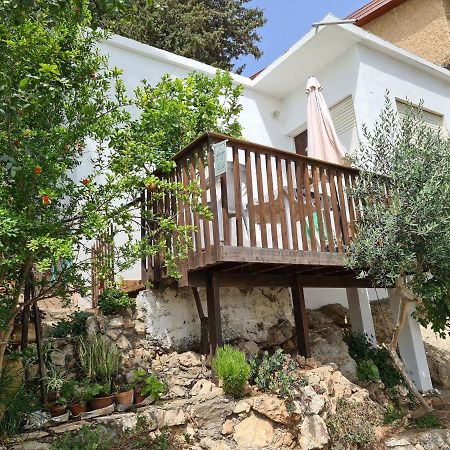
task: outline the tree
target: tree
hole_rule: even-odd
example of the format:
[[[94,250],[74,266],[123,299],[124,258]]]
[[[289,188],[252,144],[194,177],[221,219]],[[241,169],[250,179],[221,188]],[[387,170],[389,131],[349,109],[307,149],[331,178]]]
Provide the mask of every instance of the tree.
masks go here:
[[[120,69],[108,67],[108,60],[97,51],[98,41],[106,37],[103,32],[93,29],[89,1],[35,0],[18,9],[15,2],[3,2],[0,12],[0,186],[0,374],[5,350],[12,331],[14,319],[21,307],[48,297],[68,298],[73,290],[85,294],[90,286],[90,241],[103,236],[113,244],[115,234],[124,233],[126,244],[116,249],[114,256],[120,269],[125,268],[141,257],[158,252],[171,234],[182,236],[187,227],[178,226],[173,217],[165,217],[163,213],[150,217],[154,234],[143,240],[134,234],[133,223],[139,219],[139,208],[130,207],[151,179],[157,186],[157,195],[174,194],[195,207],[199,188],[193,184],[187,187],[160,179],[157,174],[174,166],[168,158],[191,138],[211,127],[219,131],[241,132],[235,118],[240,110],[237,99],[241,90],[233,87],[230,75],[219,74],[211,80],[194,74],[187,81],[166,79],[154,89],[146,85],[137,91],[138,104],[125,97]],[[178,122],[190,130],[177,135],[169,125]],[[142,115],[131,121],[129,106],[142,108]],[[32,285],[34,295],[22,302],[25,287]],[[147,146],[158,137],[157,146]],[[178,245],[181,258],[186,250]]]
[[[261,52],[257,45],[261,38],[256,30],[265,24],[266,20],[261,9],[245,6],[251,0],[187,0],[181,2],[177,0],[130,0],[129,6],[119,15],[115,14],[104,14],[104,25],[116,33],[159,48],[209,64],[221,69],[230,70],[234,67],[234,60],[243,55],[252,55],[257,59],[261,56]],[[237,68],[238,73],[243,70],[243,66]]]
[[[421,109],[412,107],[409,115],[399,121],[390,102],[386,98],[386,106],[372,132],[364,130],[365,139],[355,157],[355,165],[361,170],[353,194],[361,209],[361,219],[358,223],[356,239],[349,250],[348,266],[355,269],[364,268],[361,276],[371,278],[378,286],[394,287],[400,291],[401,297],[400,313],[391,342],[387,348],[397,366],[413,390],[413,386],[396,353],[399,335],[407,316],[408,309],[411,303],[416,303],[416,316],[419,322],[425,326],[430,324],[433,330],[443,336],[450,334],[450,139],[443,134],[435,132],[423,122]],[[427,405],[420,396],[422,404]]]

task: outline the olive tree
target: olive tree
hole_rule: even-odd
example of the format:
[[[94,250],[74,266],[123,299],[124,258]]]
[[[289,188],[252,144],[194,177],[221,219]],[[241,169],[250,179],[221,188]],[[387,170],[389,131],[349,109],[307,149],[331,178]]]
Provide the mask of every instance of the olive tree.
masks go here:
[[[377,286],[398,289],[400,293],[400,311],[391,342],[387,347],[397,367],[404,376],[411,389],[415,389],[396,353],[399,336],[411,303],[416,305],[416,318],[424,326],[430,325],[434,331],[445,337],[450,331],[450,140],[444,133],[433,130],[423,121],[421,108],[410,106],[410,112],[403,118],[398,117],[390,102],[387,98],[386,105],[372,131],[364,128],[364,140],[354,156],[354,165],[361,170],[353,193],[361,211],[361,218],[358,222],[356,238],[349,249],[347,265],[355,269],[363,268],[360,277],[369,277]],[[415,391],[425,407],[422,397]]]

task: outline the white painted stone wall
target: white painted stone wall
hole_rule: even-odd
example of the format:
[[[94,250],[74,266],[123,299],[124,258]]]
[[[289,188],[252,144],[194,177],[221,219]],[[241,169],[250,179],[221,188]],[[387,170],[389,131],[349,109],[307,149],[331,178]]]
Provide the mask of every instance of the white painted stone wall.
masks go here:
[[[286,319],[294,323],[289,290],[280,288],[274,289],[254,289],[220,288],[220,295],[222,314],[223,337],[225,341],[241,338],[263,343],[267,338],[267,330],[281,319]],[[158,342],[163,348],[180,350],[189,349],[194,345],[198,344],[200,339],[200,323],[193,296],[190,288],[170,288],[143,291],[137,298],[137,307],[145,309],[147,338],[151,341]],[[200,288],[199,292],[205,313],[206,307],[205,290]]]

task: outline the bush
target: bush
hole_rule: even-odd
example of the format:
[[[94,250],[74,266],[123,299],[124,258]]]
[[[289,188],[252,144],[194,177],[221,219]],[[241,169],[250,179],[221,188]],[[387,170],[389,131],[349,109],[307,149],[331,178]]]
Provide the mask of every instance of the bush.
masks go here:
[[[249,379],[251,374],[251,370],[250,366],[247,362],[244,354],[229,345],[224,345],[223,347],[219,348],[213,362],[213,367],[223,384],[223,388],[225,393],[237,398],[242,397],[245,384]]]
[[[388,389],[400,384],[404,385],[405,383],[403,379],[391,362],[391,358],[387,350],[383,348],[377,348],[372,345],[365,334],[358,332],[349,332],[344,333],[343,341],[347,344],[349,354],[356,362],[358,366],[361,364],[366,364],[370,360],[376,367],[379,373],[379,377]]]
[[[393,405],[388,404],[385,411],[383,423],[386,424],[397,424],[405,415],[405,411]]]
[[[126,309],[135,307],[135,299],[130,297],[119,289],[115,288],[107,288],[100,294],[98,302],[99,307],[104,315],[112,315],[119,314]]]
[[[107,432],[100,428],[93,429],[87,426],[84,426],[74,434],[69,432],[64,433],[62,436],[53,441],[50,447],[51,450],[108,450],[111,448],[112,438]]]
[[[381,423],[381,413],[370,405],[349,400],[339,399],[337,405],[335,414],[328,417],[326,421],[330,437],[331,447],[335,450],[346,450],[350,448],[364,448],[375,442],[376,437],[374,428]]]
[[[118,372],[121,356],[120,351],[116,344],[107,337],[103,335],[92,336],[89,340],[81,338],[78,347],[78,355],[81,368],[89,381],[95,381],[109,387],[110,391],[112,387],[112,377]]]
[[[281,349],[277,349],[274,354],[270,356],[266,351],[261,359],[257,358],[252,359],[250,363],[252,370],[252,378],[258,389],[270,392],[285,398],[292,398],[294,389],[297,384],[300,386],[307,384],[303,378],[299,380],[295,373],[297,367],[295,363],[290,359],[288,355],[284,354]]]
[[[381,381],[379,372],[378,368],[375,363],[371,360],[362,360],[357,366],[357,375],[359,380],[366,381],[372,381],[377,382]]]
[[[443,428],[443,425],[440,419],[434,413],[430,412],[423,416],[415,419],[411,422],[410,426],[411,428],[426,429]]]
[[[58,338],[63,338],[69,336],[84,336],[86,329],[86,322],[90,314],[83,311],[77,311],[69,315],[69,319],[60,319],[50,332],[50,336]]]

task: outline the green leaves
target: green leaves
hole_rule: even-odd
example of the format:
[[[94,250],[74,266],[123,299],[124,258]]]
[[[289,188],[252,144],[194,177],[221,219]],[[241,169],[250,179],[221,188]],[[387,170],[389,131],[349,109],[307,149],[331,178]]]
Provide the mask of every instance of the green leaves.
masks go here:
[[[372,131],[365,129],[365,138],[355,157],[356,166],[361,169],[360,176],[352,192],[360,208],[361,218],[357,225],[358,229],[356,239],[349,248],[348,265],[353,268],[363,268],[366,276],[370,276],[380,286],[393,286],[399,277],[411,276],[407,285],[421,301],[418,307],[418,318],[423,325],[432,324],[433,329],[444,334],[450,332],[450,284],[447,277],[450,272],[450,171],[450,140],[445,134],[435,132],[422,121],[420,108],[411,105],[410,114],[399,120],[388,99],[386,105]]]

